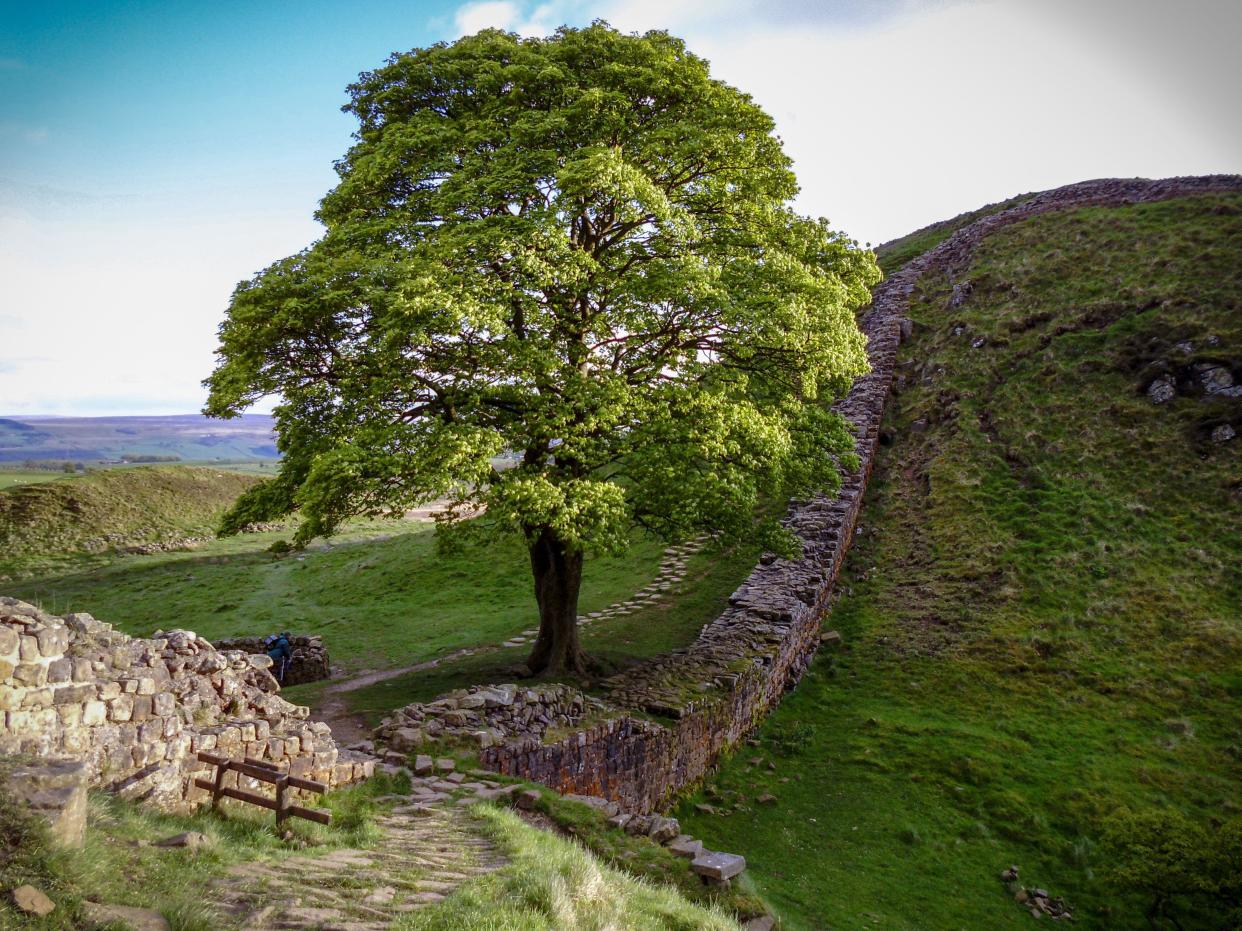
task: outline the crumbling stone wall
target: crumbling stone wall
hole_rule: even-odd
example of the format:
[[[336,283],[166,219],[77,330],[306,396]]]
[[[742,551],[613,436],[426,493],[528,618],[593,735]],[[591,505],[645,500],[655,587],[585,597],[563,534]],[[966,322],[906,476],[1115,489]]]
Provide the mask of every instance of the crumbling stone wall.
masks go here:
[[[281,699],[267,657],[217,649],[190,631],[158,632],[150,639],[131,638],[85,613],[56,617],[15,599],[0,596],[0,754],[41,761],[67,759],[83,762],[88,783],[176,810],[192,807],[207,794],[191,785],[193,774],[206,768],[195,759],[199,750],[269,761],[289,771],[339,785],[370,775],[373,762],[337,748],[327,724],[308,721],[309,710]]]
[[[604,704],[567,685],[545,685],[528,688],[511,683],[454,690],[429,703],[408,705],[382,721],[375,734],[393,750],[407,752],[429,741],[454,738],[472,742],[482,749],[515,740],[541,740],[551,729],[576,726],[591,714],[605,710]]]
[[[330,667],[328,653],[321,636],[296,635],[290,637],[291,657],[282,685],[289,686],[330,678]],[[254,655],[267,655],[267,648],[262,637],[238,637],[214,641],[213,644],[217,650],[239,651]]]
[[[1242,192],[1242,176],[1089,181],[1047,192],[967,226],[878,285],[859,325],[867,337],[871,369],[835,407],[849,422],[856,436],[860,468],[846,477],[839,495],[793,502],[785,523],[802,540],[802,558],[790,561],[766,556],[732,597],[729,606],[688,648],[657,658],[608,680],[605,701],[612,714],[559,741],[545,742],[543,732],[518,733],[480,751],[481,763],[492,770],[540,781],[560,791],[609,798],[629,811],[650,812],[705,774],[723,750],[744,738],[799,680],[819,643],[820,621],[855,532],[865,490],[877,450],[880,423],[892,384],[898,345],[911,326],[906,316],[910,294],[917,280],[930,269],[966,270],[975,246],[992,230],[1053,210],[1089,206],[1114,206],[1201,193]],[[657,720],[632,715],[643,711]],[[406,709],[398,716],[417,718]]]

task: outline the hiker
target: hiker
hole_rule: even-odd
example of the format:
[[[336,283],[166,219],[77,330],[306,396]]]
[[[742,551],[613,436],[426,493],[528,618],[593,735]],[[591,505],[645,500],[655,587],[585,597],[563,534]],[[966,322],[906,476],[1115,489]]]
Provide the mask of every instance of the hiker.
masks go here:
[[[267,654],[273,661],[273,672],[279,683],[284,684],[285,675],[292,656],[290,637],[289,631],[267,636],[264,642],[267,649]]]

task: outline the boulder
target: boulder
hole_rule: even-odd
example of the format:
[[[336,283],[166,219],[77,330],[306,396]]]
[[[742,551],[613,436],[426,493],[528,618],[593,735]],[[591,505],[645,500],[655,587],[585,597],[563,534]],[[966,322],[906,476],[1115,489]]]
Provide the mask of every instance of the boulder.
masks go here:
[[[12,890],[11,896],[17,908],[24,913],[41,917],[50,914],[56,907],[54,902],[39,889],[30,885],[22,885]]]

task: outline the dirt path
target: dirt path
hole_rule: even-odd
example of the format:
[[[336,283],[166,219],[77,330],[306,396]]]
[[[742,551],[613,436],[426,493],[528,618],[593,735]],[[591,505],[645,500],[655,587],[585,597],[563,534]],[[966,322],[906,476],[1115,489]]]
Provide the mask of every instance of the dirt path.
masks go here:
[[[385,931],[406,914],[439,902],[465,881],[505,865],[505,857],[478,830],[464,809],[452,803],[445,792],[436,792],[433,803],[419,798],[432,799],[432,788],[416,785],[414,797],[377,821],[383,836],[372,849],[338,849],[321,855],[305,854],[274,862],[253,862],[236,865],[217,885],[219,903],[241,921],[244,931],[341,929],[345,931]],[[478,784],[479,798],[498,790],[495,786]],[[444,784],[443,789],[470,789],[477,784]]]
[[[434,659],[409,666],[389,669],[364,671],[353,677],[327,686],[321,694],[321,698],[311,712],[311,720],[327,722],[339,744],[350,745],[370,738],[371,730],[362,715],[348,710],[343,694],[404,675],[432,669],[446,662],[498,648],[494,645],[480,647],[464,648]]]

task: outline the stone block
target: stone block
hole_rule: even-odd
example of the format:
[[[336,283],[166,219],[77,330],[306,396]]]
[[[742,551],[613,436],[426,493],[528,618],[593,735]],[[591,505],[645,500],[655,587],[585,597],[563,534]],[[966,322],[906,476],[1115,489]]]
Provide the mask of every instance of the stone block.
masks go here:
[[[14,711],[20,709],[22,698],[25,692],[25,688],[16,688],[12,686],[0,684],[0,710],[7,711]]]
[[[742,873],[746,867],[746,862],[743,856],[719,852],[703,851],[691,862],[691,870],[701,876],[714,880],[721,881],[728,880]]]
[[[134,697],[129,694],[123,694],[108,702],[108,718],[115,723],[128,722],[133,718],[134,708]]]
[[[37,632],[36,638],[40,654],[44,657],[59,657],[67,650],[69,643],[69,634],[68,629],[62,626],[46,627]]]
[[[15,658],[14,654],[19,650],[20,644],[20,638],[17,632],[10,627],[0,624],[0,656]]]
[[[47,682],[54,684],[70,683],[72,676],[72,660],[63,656],[48,663],[48,675]]]
[[[19,660],[24,663],[28,662],[37,661],[41,656],[39,649],[37,637],[30,635],[22,635],[20,639],[19,656]]]
[[[87,701],[83,707],[82,724],[87,727],[103,724],[107,719],[107,705],[102,701]]]
[[[54,704],[59,706],[72,705],[80,705],[87,701],[93,700],[95,696],[95,690],[92,685],[83,683],[75,685],[64,685],[56,689],[54,695]]]
[[[132,720],[136,723],[142,723],[148,721],[152,715],[152,707],[153,703],[151,695],[138,693],[126,693],[126,697],[132,698]]]
[[[15,683],[28,687],[41,687],[47,683],[47,666],[40,663],[23,662],[15,668],[12,678]]]

